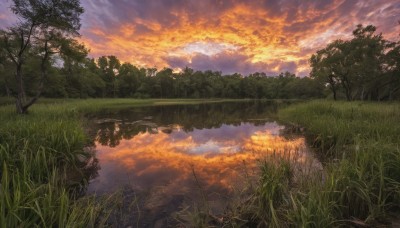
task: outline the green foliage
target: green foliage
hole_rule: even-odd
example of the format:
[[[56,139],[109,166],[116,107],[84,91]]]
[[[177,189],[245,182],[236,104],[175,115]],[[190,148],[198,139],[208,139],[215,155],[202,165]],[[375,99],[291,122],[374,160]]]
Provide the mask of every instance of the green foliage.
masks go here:
[[[116,108],[144,105],[198,104],[206,102],[221,102],[225,100],[163,100],[99,99],[76,100],[42,99],[39,104],[33,107],[29,115],[15,115],[11,105],[4,105],[0,107],[0,120],[3,124],[0,127],[0,226],[5,227],[98,227],[104,225],[114,209],[116,200],[113,196],[105,199],[90,197],[77,198],[78,190],[85,187],[85,180],[87,173],[87,169],[96,169],[95,163],[88,167],[86,162],[92,155],[83,149],[88,142],[86,134],[83,130],[81,120],[82,115],[105,108],[109,111]],[[12,101],[8,99],[3,99],[5,104]]]
[[[279,111],[278,116],[282,121],[305,127],[307,136],[320,154],[326,157],[324,170],[319,173],[313,173],[304,176],[296,174],[290,162],[278,158],[265,160],[261,165],[259,182],[251,191],[251,196],[239,205],[230,219],[224,218],[220,224],[253,225],[258,223],[262,226],[327,227],[363,225],[379,225],[386,221],[390,211],[396,210],[400,204],[400,127],[396,124],[399,120],[400,106],[396,103],[389,104],[313,101],[306,103],[296,104]],[[103,203],[91,198],[75,199],[73,187],[81,184],[79,180],[71,177],[71,169],[82,170],[82,159],[90,155],[82,150],[86,142],[86,137],[80,126],[79,116],[84,113],[88,113],[107,107],[108,109],[146,105],[199,104],[206,100],[146,100],[114,99],[63,100],[45,99],[26,116],[14,116],[11,105],[0,107],[0,120],[4,123],[0,128],[1,187],[0,192],[0,219],[2,226],[97,226],[104,223],[110,214],[111,206],[105,207]],[[186,218],[197,224],[208,225],[203,221],[211,221],[206,212],[199,209]],[[183,121],[189,121],[178,113],[177,117]],[[219,102],[223,100],[207,100],[209,102]]]
[[[87,140],[79,121],[78,114],[76,110],[65,107],[57,107],[46,105],[40,105],[28,116],[15,116],[10,106],[3,106],[0,110],[0,117],[2,124],[0,128],[0,221],[0,227],[95,227],[97,223],[102,223],[100,215],[107,217],[105,209],[100,201],[93,198],[82,198],[76,201],[74,192],[77,186],[84,186],[82,168],[89,154],[83,150]]]
[[[348,100],[392,100],[399,97],[400,84],[398,78],[400,78],[393,75],[398,75],[400,54],[399,47],[400,43],[396,43],[384,40],[381,34],[375,35],[376,27],[369,25],[365,27],[359,24],[353,32],[353,39],[345,41],[341,40],[336,40],[331,43],[311,57],[310,61],[312,69],[310,77],[315,78],[327,83],[333,94],[334,99],[336,100],[338,91],[342,90]]]
[[[375,225],[384,221],[390,211],[398,208],[400,204],[400,158],[399,141],[400,127],[396,124],[399,120],[400,106],[396,104],[358,103],[337,103],[322,101],[314,101],[306,103],[290,106],[279,112],[280,118],[285,121],[295,123],[305,127],[309,138],[313,140],[313,144],[323,156],[328,156],[329,158],[325,168],[326,172],[323,176],[323,183],[320,178],[304,180],[309,183],[292,195],[292,202],[289,207],[288,218],[295,224],[305,227],[311,226],[316,227],[322,226],[365,224]]]
[[[119,60],[113,56],[108,57],[101,57],[96,61],[92,59],[82,59],[78,61],[73,61],[68,57],[63,57],[64,65],[62,69],[52,67],[50,73],[53,76],[46,81],[44,96],[54,98],[58,97],[81,98],[97,97],[146,98],[230,98],[305,99],[323,97],[323,86],[321,82],[307,77],[300,78],[288,73],[274,77],[259,73],[252,74],[247,77],[235,74],[222,76],[220,72],[204,71],[193,72],[192,68],[186,72],[174,73],[169,67],[159,71],[152,69],[138,68],[129,63],[119,64]],[[32,67],[25,75],[37,75],[38,70],[34,71]],[[36,78],[32,78],[33,86]],[[28,66],[36,67],[33,63]]]
[[[289,185],[293,174],[292,173],[293,171],[288,161],[281,159],[277,159],[276,162],[266,161],[262,164],[261,169],[260,179],[256,193],[255,199],[256,199],[257,214],[257,218],[261,220],[264,225],[270,227],[281,227],[283,223],[279,217],[279,210],[282,204],[287,200],[284,198],[288,196],[289,190]]]
[[[79,35],[80,23],[80,15],[84,12],[79,0],[60,0],[56,1],[42,0],[14,0],[11,6],[11,10],[17,17],[19,22],[5,30],[0,30],[1,38],[0,47],[1,45],[0,54],[4,59],[1,61],[11,66],[13,78],[6,75],[4,80],[7,94],[16,97],[16,112],[20,114],[26,114],[30,106],[36,102],[43,92],[45,81],[48,81],[49,68],[55,65],[56,60],[55,55],[57,53],[61,56],[69,56],[76,59],[83,58],[87,53],[83,46],[72,38]],[[26,72],[26,62],[37,64],[32,64],[27,68],[34,67],[33,74],[29,76],[29,72]],[[53,94],[64,95],[63,86],[58,86],[59,92],[52,91],[47,94]],[[62,80],[56,80],[51,83],[62,84]],[[68,58],[64,58],[67,66],[71,63]],[[84,53],[81,55],[76,53]]]

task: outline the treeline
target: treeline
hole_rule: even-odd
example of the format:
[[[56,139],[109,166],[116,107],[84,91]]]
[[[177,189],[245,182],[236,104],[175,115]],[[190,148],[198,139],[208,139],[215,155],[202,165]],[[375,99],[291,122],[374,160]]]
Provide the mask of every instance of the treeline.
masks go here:
[[[162,98],[267,98],[271,99],[310,98],[322,97],[324,88],[323,84],[308,77],[300,78],[288,72],[275,76],[268,76],[263,73],[256,73],[246,76],[238,74],[224,75],[220,72],[212,71],[195,71],[189,68],[185,68],[180,72],[174,72],[169,68],[158,70],[154,68],[140,68],[129,63],[122,63],[116,56],[104,56],[97,59],[91,59],[86,56],[88,52],[83,46],[76,44],[75,49],[66,55],[61,55],[48,66],[50,76],[46,78],[42,95],[46,97],[69,98]],[[32,56],[23,67],[27,96],[32,96],[36,93],[39,81],[37,77],[40,73],[38,59]],[[4,65],[0,78],[1,96],[12,96],[16,84],[6,83],[7,79],[13,77],[14,66],[10,63]],[[62,62],[62,66],[56,65]]]
[[[376,34],[376,27],[371,25],[364,27],[360,24],[353,32],[353,38],[350,40],[336,40],[329,44],[323,49],[318,51],[310,59],[312,69],[310,77],[324,81],[333,94],[332,95],[335,100],[342,97],[348,100],[376,100],[374,101],[400,99],[400,42],[392,42],[384,39],[382,34]]]
[[[72,21],[77,23],[65,27],[65,23],[54,23],[51,17],[43,21],[41,26],[37,26],[37,18],[46,18],[45,10],[41,9],[36,17],[30,18],[32,8],[17,8],[13,9],[17,15],[26,15],[25,23],[8,30],[1,30],[0,49],[0,96],[16,97],[18,113],[23,113],[41,96],[56,98],[219,98],[233,98],[302,99],[327,97],[330,91],[334,99],[361,100],[387,100],[400,99],[400,42],[393,42],[383,39],[382,34],[375,34],[376,28],[371,25],[364,27],[360,25],[353,32],[354,37],[350,40],[336,40],[312,56],[310,62],[312,69],[309,77],[300,78],[289,72],[282,73],[275,76],[268,76],[264,73],[256,73],[244,76],[238,73],[225,75],[217,71],[196,71],[186,67],[180,73],[168,68],[161,69],[137,67],[129,63],[123,63],[115,56],[103,56],[97,59],[88,58],[89,50],[73,37],[80,27],[79,19],[73,20],[66,18],[58,19],[62,21]],[[81,12],[77,4],[69,10]],[[28,29],[35,25],[37,35]],[[34,97],[30,102],[27,97]]]

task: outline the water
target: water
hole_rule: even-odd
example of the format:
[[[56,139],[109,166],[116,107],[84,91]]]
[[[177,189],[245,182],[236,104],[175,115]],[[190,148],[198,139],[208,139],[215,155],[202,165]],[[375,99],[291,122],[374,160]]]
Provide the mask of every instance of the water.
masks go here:
[[[232,102],[224,103],[193,105],[172,105],[143,107],[98,113],[92,117],[91,129],[100,169],[94,179],[90,181],[87,193],[106,194],[121,190],[127,202],[125,209],[129,212],[134,204],[134,209],[118,223],[125,225],[135,224],[144,227],[176,225],[176,217],[182,214],[182,210],[189,209],[206,202],[211,212],[216,215],[223,213],[235,191],[241,188],[251,180],[256,179],[259,161],[272,155],[277,156],[282,155],[303,162],[313,158],[306,148],[304,137],[287,133],[284,126],[274,121],[273,117],[278,107],[274,102]]]

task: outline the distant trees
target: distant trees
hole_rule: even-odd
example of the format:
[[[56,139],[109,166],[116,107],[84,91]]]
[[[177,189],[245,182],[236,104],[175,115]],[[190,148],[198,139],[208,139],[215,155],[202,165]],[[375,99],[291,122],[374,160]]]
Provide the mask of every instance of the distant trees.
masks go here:
[[[139,83],[145,76],[138,68],[129,63],[123,63],[119,69],[119,73],[118,77],[119,81],[119,97],[133,97],[139,86]]]
[[[274,76],[268,76],[263,73],[255,73],[247,76],[243,76],[239,74],[225,75],[217,71],[195,71],[188,67],[179,72],[175,72],[169,68],[158,70],[154,68],[139,68],[129,63],[121,63],[116,56],[103,56],[96,59],[87,58],[88,49],[74,41],[70,41],[68,47],[59,47],[64,50],[58,54],[58,59],[47,65],[49,73],[53,77],[48,77],[44,84],[43,96],[50,97],[84,98],[91,97],[120,97],[143,98],[266,98],[270,99],[303,98],[316,98],[323,97],[324,86],[321,82],[307,77],[301,78],[287,72]],[[35,76],[40,70],[37,58],[32,57],[24,64],[24,74],[29,85],[36,82]],[[6,95],[5,87],[1,87],[2,94]],[[6,63],[0,70],[11,65]],[[62,63],[62,65],[56,65],[56,61]],[[0,87],[3,81],[0,77]],[[27,94],[30,95],[30,89]]]
[[[343,92],[347,100],[351,101],[355,99],[364,100],[390,100],[400,96],[399,91],[400,87],[399,80],[399,61],[400,57],[399,46],[399,42],[391,42],[383,39],[382,34],[375,34],[376,27],[369,25],[365,27],[359,24],[353,32],[353,38],[347,41],[337,40],[327,45],[327,47],[319,51],[311,57],[310,61],[312,69],[311,73],[311,77],[322,81],[326,83],[332,92],[335,100],[338,92]]]
[[[12,9],[21,19],[17,26],[1,31],[0,48],[0,95],[14,96],[16,100],[16,109],[18,113],[26,113],[28,109],[40,96],[73,98],[104,97],[161,98],[234,98],[301,99],[325,97],[327,91],[332,93],[335,100],[344,97],[348,100],[390,100],[400,98],[400,42],[388,42],[379,34],[375,34],[376,28],[370,25],[365,27],[360,25],[355,29],[351,40],[336,40],[314,54],[310,60],[312,69],[309,77],[300,78],[289,72],[284,72],[278,75],[272,76],[257,72],[246,76],[239,74],[224,75],[218,71],[196,71],[187,67],[178,73],[169,68],[160,69],[138,67],[128,63],[123,63],[115,56],[103,56],[96,59],[88,58],[89,50],[74,39],[78,34],[80,25],[79,16],[83,11],[78,0],[36,0],[32,1],[15,0]]]
[[[27,112],[29,107],[36,102],[42,93],[44,88],[44,84],[47,79],[49,72],[49,68],[54,60],[53,56],[62,52],[68,45],[73,43],[72,37],[79,35],[78,31],[80,28],[80,16],[84,9],[80,5],[79,0],[59,0],[55,1],[47,0],[14,0],[11,9],[19,20],[18,24],[6,30],[1,30],[1,50],[6,53],[6,57],[5,62],[11,62],[14,66],[14,77],[9,77],[5,79],[5,85],[10,92],[16,99],[16,112],[22,114]],[[32,97],[28,100],[26,88],[28,87],[27,78],[23,72],[26,68],[28,62],[35,64],[38,68],[34,75],[31,75],[31,80],[29,84],[30,91],[35,91]]]

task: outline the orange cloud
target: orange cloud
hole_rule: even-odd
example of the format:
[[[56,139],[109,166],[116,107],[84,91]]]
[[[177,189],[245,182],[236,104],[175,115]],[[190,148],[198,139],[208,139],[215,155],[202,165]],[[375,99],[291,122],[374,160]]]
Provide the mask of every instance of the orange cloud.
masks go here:
[[[334,39],[345,39],[351,37],[351,32],[357,24],[375,24],[378,28],[378,32],[382,32],[387,39],[398,39],[399,32],[396,28],[400,13],[400,4],[395,0],[367,0],[363,1],[343,0],[315,0],[307,1],[275,0],[226,0],[222,1],[208,0],[197,1],[175,0],[118,1],[104,0],[86,0],[81,2],[85,9],[82,21],[81,39],[91,50],[91,56],[116,55],[123,61],[146,67],[170,67],[176,69],[188,66],[198,70],[217,70],[226,73],[237,73],[247,74],[260,71],[275,75],[281,71],[291,71],[301,75],[307,75],[309,68],[308,60],[311,54]],[[10,26],[16,20],[9,8],[10,2],[0,2],[0,27]]]
[[[225,73],[239,72],[246,74],[256,71],[263,71],[271,74],[286,70],[305,75],[309,71],[308,60],[311,54],[334,39],[347,38],[358,23],[374,23],[392,39],[397,35],[391,28],[396,24],[400,10],[400,6],[395,0],[366,1],[333,0],[292,2],[275,0],[269,1],[258,0],[254,1],[214,1],[208,0],[192,2],[178,0],[160,1],[152,0],[144,2],[135,0],[129,3],[102,1],[102,3],[89,0],[85,5],[88,13],[84,19],[89,24],[84,25],[82,41],[91,48],[92,56],[108,55],[113,54],[126,61],[142,66],[163,68],[162,67],[182,68],[186,66],[206,70],[207,66],[212,70],[221,70]],[[97,15],[102,10],[104,17]],[[114,15],[108,19],[107,15]]]

